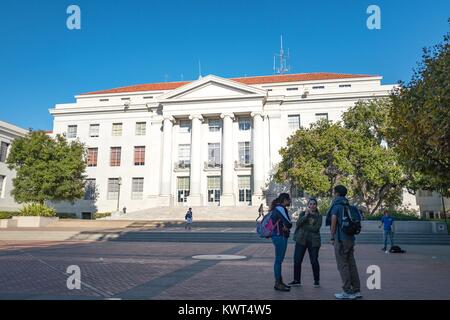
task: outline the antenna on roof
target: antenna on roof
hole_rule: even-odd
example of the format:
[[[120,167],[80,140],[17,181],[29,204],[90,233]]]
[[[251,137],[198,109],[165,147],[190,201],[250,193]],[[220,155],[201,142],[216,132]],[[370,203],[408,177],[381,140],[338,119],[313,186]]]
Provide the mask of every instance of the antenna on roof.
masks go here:
[[[202,79],[201,64],[200,60],[198,61],[199,71],[199,79]]]
[[[290,67],[288,66],[287,65],[287,61],[289,58],[289,48],[287,56],[284,52],[283,47],[283,43],[282,34],[280,37],[280,50],[279,54],[274,54],[274,63],[273,67],[274,73],[281,74],[283,74],[290,71]],[[276,64],[276,57],[279,57],[279,66],[277,69]]]

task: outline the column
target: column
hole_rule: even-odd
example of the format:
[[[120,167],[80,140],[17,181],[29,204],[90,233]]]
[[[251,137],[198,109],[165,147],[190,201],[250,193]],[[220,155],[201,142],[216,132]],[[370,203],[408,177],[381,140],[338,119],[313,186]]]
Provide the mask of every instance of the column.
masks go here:
[[[232,133],[233,129],[232,126],[234,117],[234,113],[224,113],[219,116],[223,119],[222,134],[222,194],[220,200],[220,206],[235,206],[235,194],[233,188],[233,175],[233,137]]]
[[[281,155],[278,153],[282,146],[281,136],[280,129],[282,128],[281,121],[281,115],[278,113],[273,113],[268,115],[268,124],[269,128],[268,132],[269,152],[269,175],[273,176],[275,169],[276,165],[281,161]],[[277,194],[282,188],[282,184],[278,184],[272,179],[269,183],[267,187],[266,200],[265,198],[267,204],[270,204],[272,200],[276,198],[279,195]]]
[[[201,133],[201,124],[204,118],[200,115],[192,115],[188,118],[192,121],[191,128],[191,150],[190,155],[191,159],[190,168],[190,194],[188,197],[187,202],[189,206],[202,206],[201,181],[201,171],[202,167],[201,158],[202,138]]]
[[[163,144],[161,170],[161,185],[160,198],[162,198],[162,205],[166,205],[170,206],[172,198],[171,190],[172,170],[172,135],[174,118],[171,116],[164,116],[163,125]]]
[[[263,151],[263,112],[252,112],[251,115],[253,119],[252,142],[252,148],[253,170],[253,183],[252,206],[259,206],[262,202],[262,189],[264,186],[264,165],[263,161],[260,157]]]

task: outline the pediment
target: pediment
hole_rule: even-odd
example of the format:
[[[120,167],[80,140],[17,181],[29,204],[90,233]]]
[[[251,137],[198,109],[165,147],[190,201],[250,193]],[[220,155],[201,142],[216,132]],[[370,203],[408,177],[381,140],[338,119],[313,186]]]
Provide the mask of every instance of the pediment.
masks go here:
[[[266,96],[266,91],[256,88],[227,79],[222,78],[211,75],[208,76],[185,85],[163,95],[160,98],[164,100],[182,100],[220,98],[235,98],[253,96]]]

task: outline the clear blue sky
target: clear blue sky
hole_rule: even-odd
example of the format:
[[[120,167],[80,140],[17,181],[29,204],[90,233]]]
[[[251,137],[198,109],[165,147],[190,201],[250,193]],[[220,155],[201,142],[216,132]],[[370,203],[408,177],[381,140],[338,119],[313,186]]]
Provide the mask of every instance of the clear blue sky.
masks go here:
[[[198,75],[198,60],[201,60],[202,73],[230,77],[272,74],[273,54],[279,50],[279,37],[283,33],[285,47],[290,49],[291,73],[316,72],[366,73],[383,75],[385,84],[410,80],[413,68],[420,59],[422,47],[438,43],[449,29],[447,19],[450,15],[450,0],[415,1],[411,0],[360,0],[296,1],[198,0],[167,1],[121,0],[114,1],[100,0],[0,0],[0,119],[25,128],[52,129],[52,118],[47,110],[57,103],[74,102],[73,96],[84,92],[142,83],[197,79]],[[367,6],[375,4],[381,8],[381,30],[370,30],[366,28]],[[81,7],[81,30],[67,30],[67,8],[71,3]]]

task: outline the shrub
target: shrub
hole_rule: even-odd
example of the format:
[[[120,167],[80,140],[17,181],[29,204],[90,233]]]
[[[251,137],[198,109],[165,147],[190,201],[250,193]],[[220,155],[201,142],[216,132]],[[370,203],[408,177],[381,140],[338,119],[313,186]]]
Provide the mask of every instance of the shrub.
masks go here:
[[[19,214],[19,212],[7,211],[0,211],[0,219],[8,219],[13,217],[14,216],[20,215]]]
[[[57,214],[55,215],[61,219],[76,219],[77,217],[76,213],[55,213]]]
[[[393,211],[389,210],[389,214],[396,220],[407,221],[416,221],[421,220],[419,216],[418,215],[417,211],[405,208],[400,208],[398,209]],[[368,216],[366,216],[366,220],[380,220],[383,215],[382,211],[374,215]]]
[[[47,206],[43,204],[35,203],[31,203],[23,206],[23,208],[19,210],[19,215],[24,216],[36,216],[51,217],[55,217],[56,213],[54,209]]]
[[[96,212],[98,213],[94,213],[94,219],[98,219],[106,217],[111,216],[111,212],[100,213]]]

